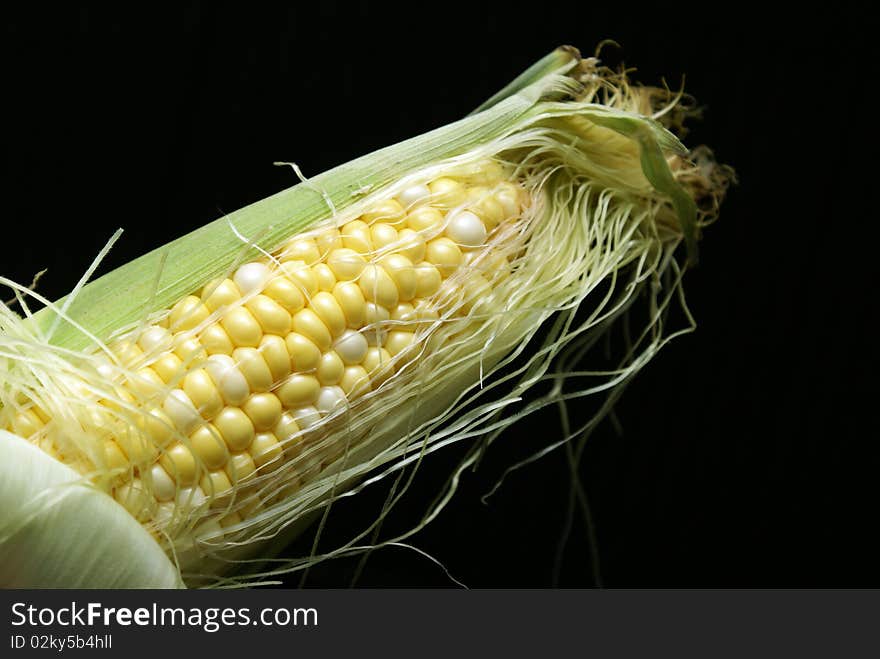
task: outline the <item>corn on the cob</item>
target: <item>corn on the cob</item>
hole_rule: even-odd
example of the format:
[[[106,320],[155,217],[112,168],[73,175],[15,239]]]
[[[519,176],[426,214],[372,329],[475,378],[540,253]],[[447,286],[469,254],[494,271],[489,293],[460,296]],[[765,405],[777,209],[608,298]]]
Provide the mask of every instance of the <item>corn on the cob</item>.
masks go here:
[[[651,112],[653,90],[638,91],[565,49],[554,54],[551,72],[530,85],[514,84],[511,97],[463,122],[488,131],[457,152],[455,143],[467,130],[439,132],[432,143],[451,142],[443,159],[426,150],[419,168],[400,157],[404,173],[361,200],[341,183],[326,190],[313,184],[330,213],[285,236],[257,210],[243,218],[273,234],[268,249],[221,225],[225,254],[193,287],[177,281],[151,296],[146,314],[135,300],[112,322],[82,307],[95,289],[86,288],[54,306],[49,325],[2,316],[7,383],[1,391],[0,427],[24,438],[107,493],[143,525],[192,578],[218,576],[259,542],[297,526],[372,468],[407,456],[411,434],[433,448],[450,432],[457,438],[494,432],[509,422],[498,417],[527,387],[539,381],[560,349],[626,308],[644,281],[677,271],[671,254],[683,239],[693,248],[697,222],[713,215],[716,206],[697,212],[694,196],[718,203],[725,181],[710,164],[689,162],[670,133],[632,111]],[[543,320],[556,311],[564,318],[520,374],[523,380],[504,398],[464,410],[493,387],[464,396],[523,348]],[[578,306],[601,282],[612,282],[627,268],[630,282],[617,300],[608,293],[580,326],[573,325]],[[643,362],[633,358],[611,384],[631,375]],[[651,354],[665,340],[659,330],[646,351]],[[73,352],[86,337],[94,344],[89,353]],[[456,413],[463,413],[451,430],[437,430]],[[297,227],[286,209],[280,223]],[[656,331],[662,316],[653,315],[650,326]],[[592,103],[603,93],[607,105]],[[116,273],[104,278],[106,291]]]

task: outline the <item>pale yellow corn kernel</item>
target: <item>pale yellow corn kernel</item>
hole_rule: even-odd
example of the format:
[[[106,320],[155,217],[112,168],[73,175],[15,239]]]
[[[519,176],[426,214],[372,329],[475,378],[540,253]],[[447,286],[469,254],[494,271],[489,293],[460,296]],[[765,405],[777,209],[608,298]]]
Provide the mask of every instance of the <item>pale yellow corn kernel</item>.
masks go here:
[[[207,371],[201,368],[188,372],[183,381],[183,390],[189,397],[195,407],[204,418],[209,419],[216,415],[223,407],[223,400],[218,389]]]
[[[319,251],[320,256],[322,260],[326,259],[330,252],[336,249],[343,247],[341,235],[338,229],[333,228],[323,230],[315,236],[315,241]]]
[[[283,276],[279,276],[270,280],[262,293],[276,302],[284,308],[288,313],[292,314],[303,308],[305,304],[305,299],[300,287],[288,278]]]
[[[284,341],[290,357],[292,369],[298,372],[307,372],[316,369],[320,361],[322,353],[320,349],[310,339],[303,335],[295,332],[291,332]]]
[[[391,360],[391,355],[386,349],[374,346],[369,348],[363,362],[363,367],[371,378],[376,374],[387,367]]]
[[[322,291],[315,295],[309,304],[310,308],[320,319],[333,337],[339,336],[343,332],[346,327],[346,319],[343,311],[341,307],[334,296],[330,293]]]
[[[481,274],[474,272],[468,275],[462,287],[462,293],[463,311],[467,313],[476,308],[491,301],[492,286],[489,283]]]
[[[152,363],[151,367],[162,380],[166,384],[178,381],[186,372],[181,359],[173,353],[165,353]]]
[[[254,428],[257,432],[265,431],[274,427],[281,417],[282,411],[282,406],[281,402],[277,396],[271,393],[253,394],[244,404],[242,408],[253,424]]]
[[[362,218],[366,224],[385,223],[393,226],[402,223],[405,219],[405,213],[403,208],[397,200],[393,199],[387,199],[378,203],[363,214]]]
[[[361,332],[348,329],[334,343],[334,350],[345,364],[351,365],[360,363],[363,359],[366,353],[368,346],[368,342]]]
[[[504,219],[506,220],[519,216],[522,207],[520,189],[515,185],[508,181],[503,181],[496,186],[494,197],[500,204],[504,211]]]
[[[137,345],[130,341],[125,340],[115,343],[110,347],[111,351],[115,356],[120,364],[127,368],[133,368],[142,363],[144,356],[144,351]]]
[[[273,433],[281,444],[288,457],[292,457],[300,451],[300,441],[302,434],[296,421],[293,415],[288,412],[284,412],[276,425],[273,429]]]
[[[322,355],[321,361],[316,372],[316,376],[322,385],[334,385],[338,383],[344,371],[345,366],[343,361],[339,355],[334,350],[330,350]]]
[[[33,435],[43,428],[44,424],[32,409],[28,409],[17,413],[14,418],[13,423],[13,429],[15,433],[22,437],[27,438]]]
[[[399,239],[398,244],[394,247],[396,252],[408,258],[411,262],[418,263],[424,259],[426,248],[426,243],[424,237],[418,232],[408,228],[405,228],[398,232]]]
[[[260,324],[249,310],[243,307],[238,307],[227,310],[221,320],[221,324],[235,347],[254,347],[258,346],[263,334]]]
[[[325,416],[330,415],[347,408],[348,402],[344,392],[339,386],[326,386],[321,388],[315,406],[321,414]]]
[[[349,398],[353,398],[363,394],[370,390],[370,380],[366,370],[362,365],[353,365],[345,368],[343,375],[339,383],[340,387]]]
[[[365,258],[355,250],[347,248],[342,248],[331,251],[327,258],[327,264],[337,279],[341,281],[355,280],[359,277],[366,264]]]
[[[129,513],[141,522],[148,521],[154,512],[156,504],[156,500],[148,490],[140,478],[135,477],[130,481],[123,483],[115,490],[114,495],[115,500],[128,510]]]
[[[409,301],[416,295],[417,281],[412,261],[402,254],[390,254],[380,259],[379,263],[390,276],[397,288],[398,296],[399,301]]]
[[[207,319],[210,313],[209,309],[204,305],[199,297],[192,295],[183,298],[172,307],[169,317],[169,327],[174,331],[186,331],[194,328]]]
[[[228,459],[229,453],[227,446],[218,428],[214,425],[209,423],[197,429],[190,437],[190,445],[193,453],[207,469],[212,470],[222,469]]]
[[[214,323],[203,330],[199,339],[209,355],[222,354],[231,355],[235,347],[232,342],[227,333],[219,323]]]
[[[200,487],[206,496],[210,498],[213,506],[220,507],[228,502],[228,496],[223,496],[230,493],[232,486],[229,478],[226,473],[221,467],[216,470],[206,473],[200,481]]]
[[[311,267],[312,268],[318,282],[319,291],[331,291],[335,285],[337,280],[331,268],[326,263],[319,263]]]
[[[140,335],[137,342],[139,347],[148,355],[154,356],[170,349],[173,341],[170,332],[165,328],[155,325],[146,328]]]
[[[255,435],[255,429],[252,422],[242,409],[235,407],[226,407],[215,418],[213,422],[230,451],[243,451],[249,447]]]
[[[333,294],[343,312],[347,322],[347,327],[356,329],[362,327],[365,321],[365,307],[366,301],[361,290],[357,283],[351,282],[340,282],[334,287]]]
[[[360,254],[369,254],[373,249],[368,225],[361,220],[355,220],[344,225],[341,230],[342,240],[344,247],[351,249]]]
[[[311,267],[302,261],[290,261],[282,264],[280,271],[283,275],[294,283],[305,297],[307,302],[318,290],[318,281]]]
[[[414,343],[414,336],[412,332],[403,330],[392,330],[389,333],[384,347],[392,357],[396,356]]]
[[[431,204],[446,208],[451,208],[459,205],[465,201],[465,189],[459,182],[447,177],[441,177],[429,183],[428,186],[431,192]]]
[[[429,326],[439,319],[439,315],[433,304],[429,301],[425,300],[418,300],[415,306],[415,316],[419,325],[422,326]]]
[[[430,196],[430,190],[426,185],[420,184],[410,186],[399,193],[396,197],[402,206],[408,210],[416,206],[429,200]]]
[[[296,313],[293,317],[293,330],[311,340],[322,352],[327,350],[331,344],[332,338],[329,330],[317,313],[310,308],[306,308]]]
[[[246,304],[247,309],[253,314],[262,329],[265,333],[285,336],[290,330],[290,314],[279,304],[271,298],[265,295],[259,294],[250,299]]]
[[[407,217],[407,224],[410,229],[416,232],[424,232],[429,233],[439,231],[444,223],[444,216],[442,212],[433,206],[421,206],[412,210]]]
[[[169,444],[175,433],[175,428],[172,420],[166,412],[159,408],[155,408],[145,412],[137,417],[135,425],[138,429],[142,430],[149,443],[154,447],[159,448],[163,448]]]
[[[276,391],[278,397],[285,408],[295,408],[310,405],[316,400],[320,389],[320,384],[317,378],[311,375],[295,374],[284,381]]]
[[[239,498],[240,502],[239,514],[245,519],[247,519],[265,510],[265,506],[259,496],[255,495]],[[248,474],[248,478],[253,475],[253,470]],[[253,465],[252,458],[249,464]]]
[[[312,265],[320,261],[321,256],[320,251],[315,240],[306,238],[296,238],[287,243],[283,248],[279,260],[283,262],[288,261],[301,261],[309,265]]]
[[[241,517],[235,512],[233,511],[228,513],[219,520],[219,524],[220,524],[222,528],[227,529],[241,523],[242,521]]]
[[[148,434],[143,434],[135,429],[131,429],[117,434],[116,440],[127,457],[128,461],[133,465],[140,468],[152,463],[158,457],[159,449],[155,443],[156,439]],[[136,428],[143,428],[144,424],[140,420],[134,424]]]
[[[368,301],[365,306],[365,335],[369,341],[372,337],[369,335],[375,335],[376,333],[385,331],[385,324],[390,318],[390,311],[386,308]]]
[[[153,494],[159,501],[169,501],[173,500],[177,492],[177,487],[172,477],[161,464],[157,463],[152,466],[149,471],[149,478]]]
[[[505,210],[501,203],[493,196],[487,196],[473,203],[470,210],[479,216],[485,224],[487,230],[491,231],[505,219]]]
[[[398,302],[398,289],[394,281],[385,269],[377,265],[370,264],[366,266],[358,282],[366,300],[388,308],[394,307]]]
[[[169,314],[165,313],[161,318],[156,321],[156,325],[165,329],[169,329],[170,322],[169,321]]]
[[[415,310],[413,305],[409,303],[401,303],[391,310],[390,319],[394,321],[400,321],[400,323],[395,324],[392,328],[400,328],[404,327],[401,323],[409,323],[415,321]]]
[[[114,471],[127,472],[130,467],[129,460],[116,441],[111,439],[104,442],[103,451],[104,464],[108,470]]]
[[[415,266],[414,270],[416,277],[416,298],[426,298],[432,295],[438,291],[442,282],[442,277],[439,270],[433,265],[427,262],[422,262]]]
[[[447,277],[454,273],[461,263],[462,257],[461,251],[458,246],[451,240],[445,237],[439,237],[427,243],[426,254],[426,260],[435,266],[439,271],[442,277]]]
[[[201,363],[206,359],[208,355],[207,351],[199,339],[192,336],[186,336],[181,335],[180,338],[176,338],[173,351],[182,361],[185,366],[192,367]]]
[[[238,369],[244,376],[247,382],[251,392],[264,392],[270,390],[274,382],[271,371],[261,353],[257,348],[238,348],[233,353],[233,357]]]
[[[285,338],[267,333],[263,338],[258,349],[266,363],[271,373],[272,381],[277,382],[289,375],[291,370],[291,360],[286,345]]]
[[[371,241],[376,250],[381,250],[397,242],[398,238],[398,232],[396,228],[390,224],[383,222],[378,222],[370,227]]]
[[[232,485],[239,484],[247,481],[255,474],[256,466],[251,456],[247,451],[231,454],[230,458],[224,469]]]
[[[474,213],[468,210],[457,210],[447,215],[447,224],[445,228],[445,234],[458,245],[461,249],[468,250],[478,249],[484,245],[487,237],[487,230],[481,219]]]
[[[282,447],[275,435],[269,431],[257,434],[249,450],[256,467],[265,471],[280,465],[282,453]]]
[[[210,282],[202,289],[201,298],[205,306],[212,312],[222,307],[233,304],[241,298],[241,293],[237,286],[232,280],[228,279],[221,279]]]
[[[160,395],[166,387],[165,383],[151,367],[144,367],[127,376],[127,381],[132,390],[145,399]]]
[[[175,481],[180,486],[186,487],[195,484],[198,479],[199,471],[196,461],[190,449],[182,443],[179,442],[169,447],[163,454],[160,459],[160,463],[165,470]]]
[[[231,355],[212,355],[206,363],[205,368],[216,384],[225,402],[230,405],[240,405],[251,393],[251,386],[238,366],[237,362]]]

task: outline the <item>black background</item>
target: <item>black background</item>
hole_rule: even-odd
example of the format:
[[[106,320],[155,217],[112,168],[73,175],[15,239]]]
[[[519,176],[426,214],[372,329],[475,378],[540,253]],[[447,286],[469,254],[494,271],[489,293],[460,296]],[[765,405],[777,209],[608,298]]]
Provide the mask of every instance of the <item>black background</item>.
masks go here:
[[[643,371],[616,408],[624,433],[605,423],[590,441],[582,471],[596,525],[602,584],[609,586],[880,586],[874,531],[878,499],[873,332],[876,202],[874,84],[867,16],[838,6],[800,12],[786,19],[718,3],[647,10],[615,3],[420,3],[391,8],[381,3],[325,3],[307,9],[179,3],[174,11],[69,6],[12,11],[3,17],[3,275],[22,281],[48,266],[39,290],[53,299],[68,291],[117,226],[125,236],[104,263],[103,272],[216,217],[293,184],[292,172],[271,162],[294,159],[308,176],[461,117],[551,48],[569,42],[589,54],[601,39],[614,38],[623,48],[606,51],[611,63],[633,64],[642,83],[680,82],[706,107],[705,118],[687,135],[687,145],[707,144],[739,173],[719,222],[705,233],[700,267],[687,275],[686,288],[699,331],[672,343]],[[558,419],[552,410],[518,425],[495,448],[442,515],[413,541],[468,586],[582,586],[595,584],[583,521],[577,520],[555,583],[554,564],[568,492],[561,452],[513,475],[485,507],[479,500],[507,465],[534,447],[537,433],[556,434]],[[438,566],[411,550],[391,548],[373,554],[359,582],[361,586],[454,586]],[[432,458],[389,531],[412,523],[459,455],[453,451]],[[376,491],[333,513],[327,539],[342,539],[377,511],[383,494]],[[306,586],[348,586],[355,562],[340,559],[311,570]]]

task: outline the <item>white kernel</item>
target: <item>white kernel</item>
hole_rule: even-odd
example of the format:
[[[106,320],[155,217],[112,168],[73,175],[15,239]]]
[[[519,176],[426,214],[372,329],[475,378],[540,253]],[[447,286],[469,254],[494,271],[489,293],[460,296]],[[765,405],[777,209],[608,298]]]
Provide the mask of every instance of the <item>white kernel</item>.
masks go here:
[[[330,386],[321,388],[316,405],[319,412],[323,415],[328,415],[340,409],[344,409],[347,403],[347,400],[344,392],[339,386]]]
[[[159,501],[169,501],[173,499],[176,491],[175,483],[162,466],[157,463],[151,467],[150,472],[152,483],[153,493]]]
[[[240,266],[234,274],[233,281],[237,285],[243,296],[251,292],[261,290],[268,280],[270,273],[268,266],[259,262],[252,262]]]
[[[484,244],[487,236],[486,229],[479,217],[470,211],[461,211],[456,213],[448,219],[446,230],[447,236],[455,242],[464,247],[478,247]]]
[[[171,349],[172,341],[169,331],[164,328],[159,326],[152,326],[143,331],[138,340],[139,347],[146,353],[156,353]]]
[[[296,422],[298,427],[303,431],[308,430],[320,422],[321,416],[318,410],[312,406],[305,406],[292,411],[290,412]]]
[[[421,201],[430,197],[431,193],[429,188],[425,185],[414,185],[407,188],[400,193],[397,198],[403,208],[407,208]]]
[[[361,333],[353,330],[346,330],[334,344],[334,349],[343,361],[348,365],[360,363],[364,358],[368,349],[368,341]]]
[[[164,400],[163,409],[171,419],[177,429],[183,434],[188,435],[192,433],[202,422],[202,418],[189,397],[182,389],[173,389]]]
[[[228,355],[220,354],[210,355],[205,364],[205,368],[217,386],[225,402],[230,405],[239,406],[247,399],[251,392],[249,385],[245,377],[238,367],[235,360]]]

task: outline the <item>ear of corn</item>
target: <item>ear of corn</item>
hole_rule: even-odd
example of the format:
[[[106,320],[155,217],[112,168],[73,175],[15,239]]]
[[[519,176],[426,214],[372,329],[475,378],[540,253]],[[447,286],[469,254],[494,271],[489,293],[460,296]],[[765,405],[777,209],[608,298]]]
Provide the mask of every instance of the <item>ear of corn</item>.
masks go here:
[[[502,414],[548,371],[554,356],[624,310],[644,283],[674,273],[663,307],[680,281],[672,254],[683,239],[693,254],[700,215],[693,196],[718,197],[724,183],[688,161],[682,145],[657,122],[633,112],[644,98],[618,78],[566,48],[549,55],[467,119],[360,159],[230,215],[87,285],[22,321],[6,310],[0,316],[5,384],[1,391],[0,426],[21,436],[107,494],[107,509],[127,511],[180,566],[189,584],[211,583],[275,539],[288,537],[333,500],[355,490],[365,475],[384,465],[399,468],[419,455],[469,437],[495,433],[513,421]],[[556,312],[563,317],[524,367],[488,385],[487,380],[522,352],[544,320]],[[168,583],[168,570],[145,562],[145,572],[125,576],[133,583]],[[585,320],[574,322],[577,310],[592,291],[609,282],[611,287]],[[645,361],[632,358],[611,383],[623,382]],[[664,340],[659,332],[645,352],[651,355]],[[519,381],[505,393],[497,389],[515,376]],[[309,561],[293,561],[284,569],[297,569]],[[120,549],[119,561],[133,561]]]

